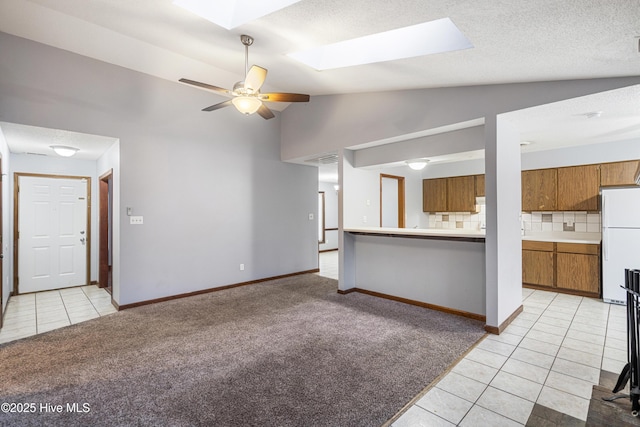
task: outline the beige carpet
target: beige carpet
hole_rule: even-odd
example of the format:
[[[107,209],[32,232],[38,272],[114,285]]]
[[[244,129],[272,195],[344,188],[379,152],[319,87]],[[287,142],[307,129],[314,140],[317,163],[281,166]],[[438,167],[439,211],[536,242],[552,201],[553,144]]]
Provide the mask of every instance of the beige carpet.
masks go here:
[[[280,426],[375,426],[384,423],[485,334],[481,322],[356,293],[337,295],[337,281],[309,274],[136,308],[0,346],[0,402],[35,404],[35,413],[0,413],[0,425],[61,425]],[[44,404],[62,405],[62,412],[48,412]]]

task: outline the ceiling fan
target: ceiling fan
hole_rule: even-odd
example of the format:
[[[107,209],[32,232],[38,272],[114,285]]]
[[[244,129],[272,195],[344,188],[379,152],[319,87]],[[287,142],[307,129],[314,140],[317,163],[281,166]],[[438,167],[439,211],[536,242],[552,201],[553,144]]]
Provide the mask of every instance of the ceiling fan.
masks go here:
[[[256,112],[265,119],[270,119],[275,117],[273,113],[262,101],[275,102],[309,102],[310,96],[305,94],[285,93],[260,93],[260,89],[264,83],[267,73],[267,69],[254,65],[249,69],[248,64],[248,47],[253,44],[253,37],[246,35],[241,35],[240,39],[245,48],[245,77],[244,81],[237,82],[231,90],[226,89],[188,79],[182,78],[178,81],[210,90],[232,99],[204,108],[202,111],[212,111],[232,105],[239,111],[244,114],[249,115]]]

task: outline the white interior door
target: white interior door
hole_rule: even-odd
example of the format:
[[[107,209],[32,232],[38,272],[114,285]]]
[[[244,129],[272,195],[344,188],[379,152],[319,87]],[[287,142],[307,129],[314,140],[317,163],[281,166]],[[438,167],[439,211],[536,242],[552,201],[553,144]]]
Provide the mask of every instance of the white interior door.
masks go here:
[[[18,287],[19,293],[23,293],[77,286],[86,284],[87,234],[87,181],[83,179],[69,179],[19,176],[19,210],[18,223],[19,231],[18,272],[19,278]]]

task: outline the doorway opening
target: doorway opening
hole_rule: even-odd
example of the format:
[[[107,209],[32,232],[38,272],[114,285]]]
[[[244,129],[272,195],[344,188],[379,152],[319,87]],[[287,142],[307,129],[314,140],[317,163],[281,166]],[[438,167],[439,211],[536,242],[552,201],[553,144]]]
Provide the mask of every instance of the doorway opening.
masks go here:
[[[98,284],[100,288],[105,288],[111,295],[113,291],[112,269],[113,259],[112,243],[113,244],[113,169],[99,177],[99,203],[100,207],[99,214],[99,275]]]
[[[405,228],[405,178],[401,176],[390,175],[384,174],[380,174],[380,227]]]
[[[13,294],[18,294],[86,285],[90,284],[90,256],[91,234],[90,214],[91,204],[91,177],[14,173],[14,279]]]

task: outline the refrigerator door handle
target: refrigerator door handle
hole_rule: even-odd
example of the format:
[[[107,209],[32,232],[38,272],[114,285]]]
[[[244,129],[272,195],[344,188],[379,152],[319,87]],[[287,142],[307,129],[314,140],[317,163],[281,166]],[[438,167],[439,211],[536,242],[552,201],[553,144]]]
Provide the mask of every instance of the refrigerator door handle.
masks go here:
[[[603,227],[608,227],[608,218],[609,218],[607,206],[607,196],[606,194],[602,194],[601,199],[602,203]]]
[[[608,261],[609,259],[608,248],[609,232],[609,228],[603,228],[603,233],[604,235],[602,240],[604,261]]]

